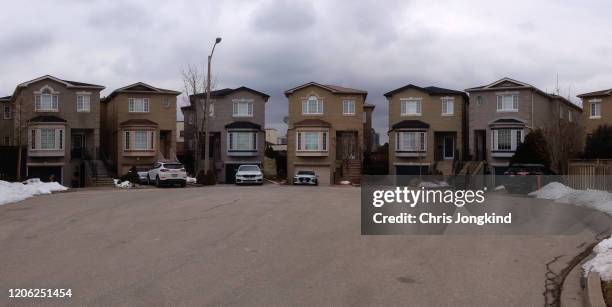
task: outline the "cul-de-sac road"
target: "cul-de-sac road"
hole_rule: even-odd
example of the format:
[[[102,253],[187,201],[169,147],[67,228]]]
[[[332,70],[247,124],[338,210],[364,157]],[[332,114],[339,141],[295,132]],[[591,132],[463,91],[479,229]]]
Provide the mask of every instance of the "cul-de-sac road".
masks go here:
[[[562,261],[578,253],[583,245],[594,241],[593,233],[565,236],[471,236],[467,235],[415,236],[360,236],[360,189],[350,187],[295,187],[267,184],[253,187],[218,186],[205,188],[120,190],[86,190],[35,197],[22,202],[0,206],[0,305],[58,304],[115,306],[120,305],[152,306],[163,305],[321,306],[328,305],[481,306],[542,306],[546,263],[559,255],[568,255]],[[8,299],[8,288],[71,288],[73,295],[70,299]]]

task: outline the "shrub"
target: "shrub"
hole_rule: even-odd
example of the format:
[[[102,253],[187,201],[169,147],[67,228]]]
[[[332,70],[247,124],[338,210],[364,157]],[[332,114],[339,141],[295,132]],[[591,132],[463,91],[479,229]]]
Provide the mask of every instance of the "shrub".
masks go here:
[[[120,181],[122,182],[124,181],[128,181],[132,183],[133,184],[139,184],[140,182],[138,174],[138,172],[135,166],[131,166],[133,167],[128,171],[129,172],[120,177]]]
[[[205,185],[215,185],[216,183],[216,178],[215,173],[213,170],[209,170],[206,174],[203,170],[201,170],[196,177],[196,181],[198,184]]]
[[[547,141],[543,133],[539,128],[526,135],[524,141],[518,147],[513,157],[511,158],[510,165],[515,164],[543,164],[548,169],[550,169],[551,162],[550,153],[548,149]]]
[[[601,125],[594,131],[591,136],[587,138],[585,147],[584,158],[591,159],[612,159],[612,126],[605,125]]]

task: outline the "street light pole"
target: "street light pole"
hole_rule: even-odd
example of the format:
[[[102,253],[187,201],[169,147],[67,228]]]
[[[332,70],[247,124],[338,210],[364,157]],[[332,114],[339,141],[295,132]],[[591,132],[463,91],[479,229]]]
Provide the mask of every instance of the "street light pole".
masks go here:
[[[221,42],[221,38],[217,37],[211,51],[210,55],[208,56],[207,79],[206,93],[206,97],[204,109],[204,144],[205,148],[204,153],[204,173],[207,174],[210,168],[209,161],[210,146],[209,127],[208,121],[209,115],[211,84],[211,62],[215,47],[215,46]]]

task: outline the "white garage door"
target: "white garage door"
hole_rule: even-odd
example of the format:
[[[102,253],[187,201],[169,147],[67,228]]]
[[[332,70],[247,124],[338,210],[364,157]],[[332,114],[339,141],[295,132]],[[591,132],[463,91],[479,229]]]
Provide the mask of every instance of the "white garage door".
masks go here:
[[[331,178],[330,167],[326,166],[304,166],[298,165],[294,168],[296,173],[301,170],[309,170],[314,171],[317,176],[319,181],[319,185],[331,185]]]

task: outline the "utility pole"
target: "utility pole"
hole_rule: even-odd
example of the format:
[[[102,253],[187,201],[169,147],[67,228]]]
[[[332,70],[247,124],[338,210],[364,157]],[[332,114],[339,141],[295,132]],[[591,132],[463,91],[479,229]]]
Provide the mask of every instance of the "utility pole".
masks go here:
[[[217,37],[213,46],[210,54],[208,57],[207,80],[206,93],[206,98],[204,106],[204,113],[203,117],[204,121],[204,144],[205,148],[204,153],[204,173],[207,174],[210,168],[209,161],[210,144],[209,129],[209,122],[208,124],[209,113],[211,85],[211,62],[215,47],[215,46],[221,42],[221,38]]]

